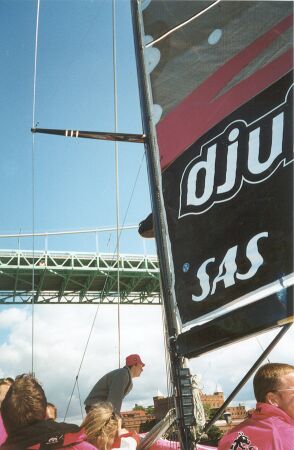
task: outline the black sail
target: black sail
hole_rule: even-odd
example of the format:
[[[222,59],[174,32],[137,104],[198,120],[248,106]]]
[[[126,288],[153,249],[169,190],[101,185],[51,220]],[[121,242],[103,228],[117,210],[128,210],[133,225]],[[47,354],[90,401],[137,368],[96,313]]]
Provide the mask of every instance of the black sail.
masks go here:
[[[291,2],[275,1],[229,2],[153,0],[142,2],[143,31],[145,38],[145,65],[153,101],[152,108],[162,172],[162,187],[172,261],[176,309],[183,331],[176,340],[180,355],[191,357],[285,323],[293,316],[293,112],[293,19]]]

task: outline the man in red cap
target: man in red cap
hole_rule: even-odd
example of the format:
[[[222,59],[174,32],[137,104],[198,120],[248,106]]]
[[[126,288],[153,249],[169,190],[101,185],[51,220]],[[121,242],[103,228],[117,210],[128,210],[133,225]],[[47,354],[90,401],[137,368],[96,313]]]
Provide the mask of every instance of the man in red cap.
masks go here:
[[[145,365],[138,354],[133,354],[126,357],[126,365],[122,368],[114,370],[106,374],[96,383],[84,402],[87,414],[96,403],[103,401],[111,402],[114,408],[115,412],[120,413],[123,399],[131,390],[133,386],[132,379],[140,376]]]

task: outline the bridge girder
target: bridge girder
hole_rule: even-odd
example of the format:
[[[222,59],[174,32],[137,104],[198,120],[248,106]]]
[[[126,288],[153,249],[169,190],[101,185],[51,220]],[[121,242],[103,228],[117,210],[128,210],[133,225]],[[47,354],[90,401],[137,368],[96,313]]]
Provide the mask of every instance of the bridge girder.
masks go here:
[[[107,304],[160,304],[159,271],[157,258],[153,256],[131,255],[120,255],[119,259],[114,255],[102,255],[95,253],[33,252],[18,250],[8,251],[0,250],[0,304],[30,303],[43,304],[69,303],[94,304],[100,303]],[[120,294],[118,297],[118,285],[117,276],[119,270]]]

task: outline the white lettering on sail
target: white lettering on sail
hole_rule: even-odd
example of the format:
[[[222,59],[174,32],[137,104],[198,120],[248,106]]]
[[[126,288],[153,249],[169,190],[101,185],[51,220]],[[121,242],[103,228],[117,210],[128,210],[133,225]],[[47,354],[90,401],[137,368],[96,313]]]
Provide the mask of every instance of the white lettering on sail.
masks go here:
[[[259,159],[260,149],[260,128],[258,128],[249,133],[249,142],[248,163],[248,167],[249,171],[253,174],[260,174],[266,171],[272,164],[275,160],[283,151],[282,146],[284,123],[284,113],[280,113],[278,116],[273,119],[272,134],[272,143],[269,157],[266,162],[260,163]]]
[[[187,204],[197,206],[202,204],[206,202],[211,196],[213,191],[214,183],[214,173],[211,173],[211,168],[215,166],[216,152],[216,144],[208,148],[207,155],[207,160],[199,162],[193,166],[190,172],[188,179]],[[197,186],[197,182],[198,174],[200,170],[205,170],[205,188],[203,192],[199,197],[197,196],[195,186]]]
[[[238,147],[238,143],[234,141],[238,138],[239,134],[239,129],[234,129],[230,132],[228,140],[234,143],[229,145],[228,144],[227,163],[227,168],[226,172],[225,183],[217,188],[217,193],[219,194],[227,192],[233,189],[235,183],[237,166]]]
[[[215,293],[217,284],[223,281],[225,289],[226,288],[235,284],[235,274],[237,269],[236,260],[237,250],[238,246],[234,246],[228,250],[224,258],[219,267],[219,271],[217,276],[213,281],[211,292],[211,296]]]
[[[236,277],[241,280],[244,280],[252,278],[257,272],[259,268],[263,263],[263,259],[258,250],[257,244],[259,239],[263,237],[265,238],[268,237],[268,232],[262,232],[253,237],[248,243],[246,251],[246,256],[249,260],[251,263],[251,267],[248,272],[244,274],[238,273],[236,273]]]
[[[270,234],[267,232],[261,232],[250,239],[246,246],[246,256],[251,265],[247,273],[244,274],[237,272],[237,265],[236,261],[238,246],[236,245],[230,248],[225,255],[219,266],[218,274],[211,282],[209,274],[207,272],[207,266],[215,262],[216,258],[209,258],[201,264],[197,272],[197,276],[202,292],[200,295],[192,295],[192,300],[197,302],[205,300],[209,294],[213,295],[221,284],[226,288],[235,284],[237,280],[246,280],[252,278],[257,272],[263,263],[264,259],[259,252],[258,247],[258,241],[262,238],[267,238]]]
[[[180,197],[179,218],[192,214],[201,214],[210,209],[214,204],[227,201],[235,197],[245,183],[256,184],[264,181],[271,176],[279,167],[283,167],[293,161],[292,147],[284,138],[285,127],[292,107],[290,96],[291,87],[288,91],[284,102],[266,114],[249,124],[243,120],[237,120],[226,127],[223,132],[212,139],[201,147],[200,155],[195,158],[185,167],[180,184]]]
[[[208,264],[214,262],[216,258],[210,258],[202,263],[202,264],[199,268],[197,274],[198,279],[199,279],[202,290],[202,294],[200,296],[196,296],[192,295],[192,299],[196,301],[200,301],[203,300],[209,295],[210,291],[210,278],[206,270]]]

